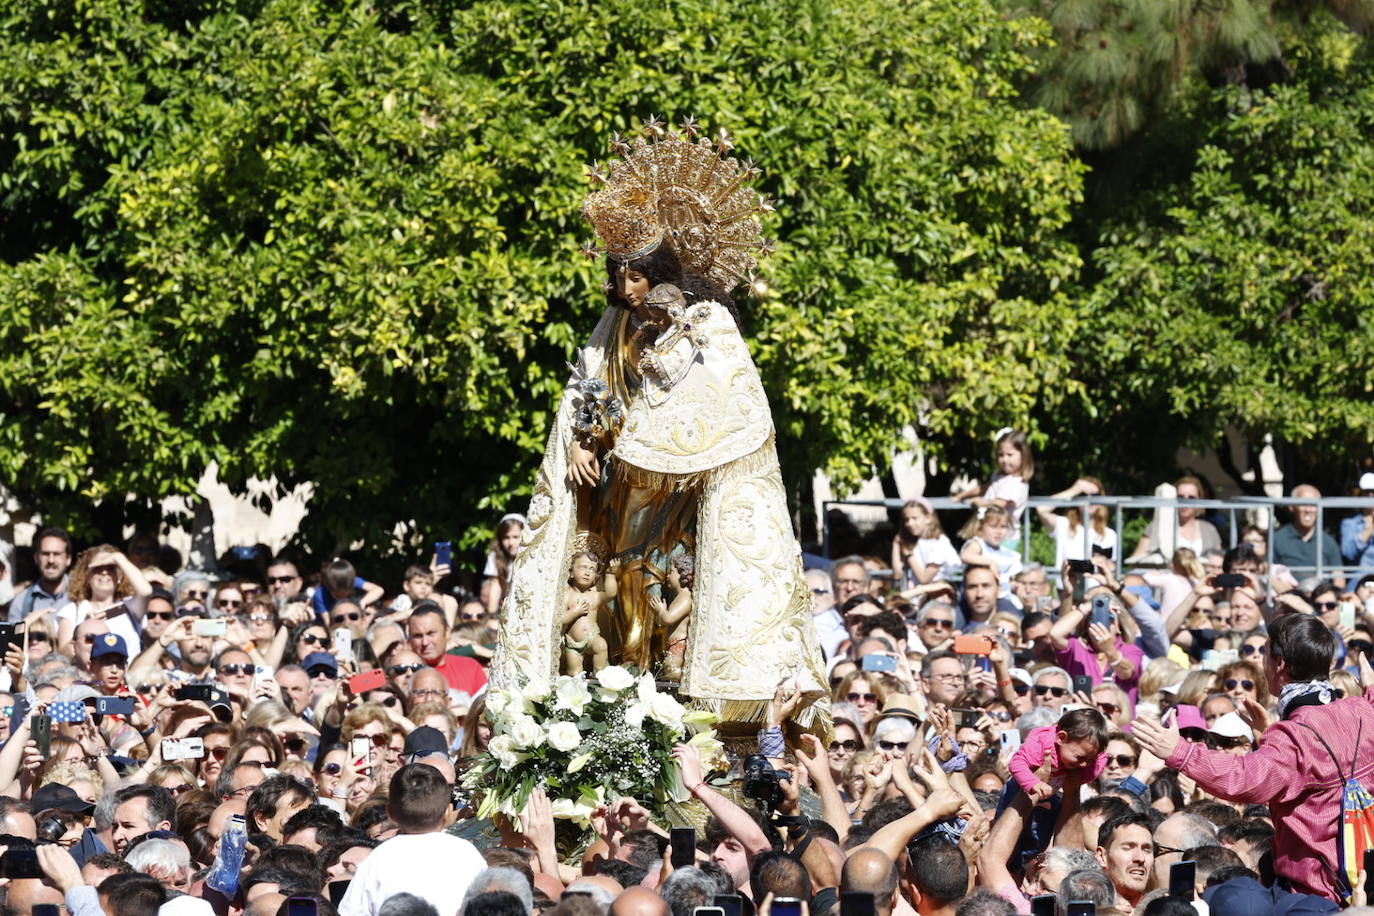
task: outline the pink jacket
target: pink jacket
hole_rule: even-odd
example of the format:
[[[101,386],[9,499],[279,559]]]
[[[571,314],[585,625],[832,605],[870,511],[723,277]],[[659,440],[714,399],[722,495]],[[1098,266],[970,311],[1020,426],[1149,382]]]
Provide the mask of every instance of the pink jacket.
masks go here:
[[[1289,719],[1273,724],[1262,734],[1258,748],[1244,757],[1209,750],[1200,744],[1181,740],[1166,763],[1193,778],[1205,790],[1225,800],[1268,804],[1275,825],[1274,860],[1276,873],[1289,881],[1295,891],[1318,895],[1340,902],[1335,883],[1335,872],[1338,867],[1337,827],[1342,815],[1342,782],[1337,767],[1349,776],[1353,765],[1354,778],[1367,788],[1374,787],[1374,688],[1369,688],[1363,698],[1347,697],[1324,706],[1300,706]],[[1335,763],[1311,728],[1322,736],[1336,755]]]
[[[1061,768],[1057,755],[1056,745],[1057,727],[1047,726],[1030,731],[1022,744],[1013,754],[1008,763],[1008,769],[1023,791],[1028,793],[1040,781],[1034,771],[1040,767],[1047,758],[1051,761],[1051,773],[1047,783],[1057,789],[1061,788],[1066,771]],[[1095,761],[1089,779],[1096,779],[1106,767],[1107,755],[1102,752]]]

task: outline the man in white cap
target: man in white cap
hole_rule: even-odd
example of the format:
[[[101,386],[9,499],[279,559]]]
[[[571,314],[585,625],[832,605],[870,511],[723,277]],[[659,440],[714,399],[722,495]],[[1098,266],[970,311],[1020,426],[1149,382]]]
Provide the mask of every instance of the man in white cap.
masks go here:
[[[1206,737],[1206,743],[1209,748],[1240,756],[1250,753],[1254,747],[1254,735],[1252,730],[1236,712],[1222,714],[1209,728]]]

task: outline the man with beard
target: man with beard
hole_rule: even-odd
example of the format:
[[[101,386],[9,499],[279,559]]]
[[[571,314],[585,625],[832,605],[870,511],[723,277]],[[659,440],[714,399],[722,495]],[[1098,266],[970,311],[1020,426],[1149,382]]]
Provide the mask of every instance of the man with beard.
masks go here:
[[[34,561],[39,573],[38,580],[15,596],[8,607],[8,621],[18,623],[36,610],[46,610],[53,615],[69,602],[66,592],[68,571],[72,561],[70,536],[60,528],[43,528],[34,539]]]
[[[167,676],[174,681],[187,682],[206,682],[212,678],[211,657],[213,637],[197,635],[193,632],[194,622],[200,618],[188,616],[180,618],[167,628],[150,647],[137,657],[130,667],[130,681],[141,684],[147,676],[159,669],[162,657],[172,642],[176,642],[179,655],[176,667],[167,671]]]

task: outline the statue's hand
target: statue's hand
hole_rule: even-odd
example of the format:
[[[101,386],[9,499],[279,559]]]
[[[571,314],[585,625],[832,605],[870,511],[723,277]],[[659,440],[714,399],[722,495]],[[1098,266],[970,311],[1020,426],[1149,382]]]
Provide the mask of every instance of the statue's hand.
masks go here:
[[[600,478],[599,463],[595,452],[585,447],[579,442],[574,442],[570,450],[568,480],[574,486],[583,485],[594,486],[598,483]]]

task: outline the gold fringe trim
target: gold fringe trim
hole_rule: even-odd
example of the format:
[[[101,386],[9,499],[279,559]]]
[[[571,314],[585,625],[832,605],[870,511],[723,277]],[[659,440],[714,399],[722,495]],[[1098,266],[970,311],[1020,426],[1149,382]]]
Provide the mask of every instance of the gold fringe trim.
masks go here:
[[[696,488],[706,483],[714,475],[727,473],[754,474],[767,469],[776,459],[774,447],[774,435],[771,431],[762,445],[751,453],[720,466],[697,472],[682,474],[651,471],[632,465],[617,457],[613,464],[615,476],[618,481],[637,487],[658,490],[684,491]]]
[[[734,725],[757,726],[761,727],[767,723],[771,700],[730,700],[692,697],[688,704],[690,708],[709,711],[716,715],[719,729]],[[789,722],[789,731],[794,740],[802,733],[813,733],[827,743],[833,736],[830,698],[828,694],[818,692],[805,695],[800,706]]]

